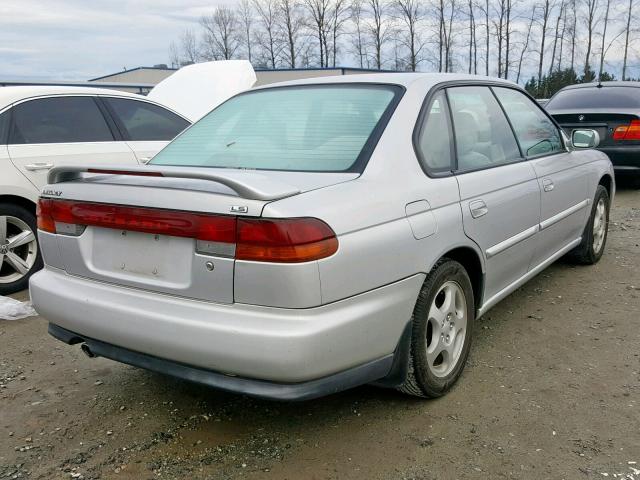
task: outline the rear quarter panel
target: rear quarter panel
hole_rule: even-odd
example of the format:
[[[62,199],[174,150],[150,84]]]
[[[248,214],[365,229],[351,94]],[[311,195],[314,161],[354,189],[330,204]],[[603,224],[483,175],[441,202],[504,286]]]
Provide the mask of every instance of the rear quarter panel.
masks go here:
[[[291,217],[310,216],[319,218],[328,223],[338,236],[340,248],[336,254],[318,262],[321,286],[322,303],[329,303],[392,283],[410,276],[429,272],[437,260],[449,250],[463,246],[479,251],[476,245],[464,235],[457,182],[454,177],[429,178],[420,167],[413,148],[412,133],[421,106],[430,86],[417,82],[408,89],[381,138],[363,174],[358,179],[267,204],[262,213],[267,217]],[[427,236],[415,235],[407,216],[407,204],[427,200],[431,209],[420,223],[428,222]]]

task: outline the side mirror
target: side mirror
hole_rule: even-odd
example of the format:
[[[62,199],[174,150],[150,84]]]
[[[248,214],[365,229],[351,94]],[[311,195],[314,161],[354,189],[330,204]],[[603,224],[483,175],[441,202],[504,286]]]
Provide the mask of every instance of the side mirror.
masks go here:
[[[599,145],[600,141],[599,135],[597,131],[588,129],[590,130],[584,129],[586,130],[573,130],[571,139],[572,144],[575,148],[582,149],[586,149],[595,148]]]

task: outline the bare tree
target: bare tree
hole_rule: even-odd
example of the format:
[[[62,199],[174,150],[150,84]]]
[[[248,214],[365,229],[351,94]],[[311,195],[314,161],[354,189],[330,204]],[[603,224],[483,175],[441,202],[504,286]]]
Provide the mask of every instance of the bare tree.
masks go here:
[[[545,47],[545,43],[547,32],[547,28],[548,22],[553,5],[551,4],[551,0],[543,0],[542,8],[541,29],[541,34],[539,54],[538,75],[538,85],[542,84],[541,83],[542,77],[542,73],[544,58]]]
[[[622,80],[624,81],[626,78],[627,67],[628,55],[629,42],[630,38],[631,22],[633,9],[633,0],[629,0],[629,4],[627,14],[626,26],[625,37],[624,52],[622,72]]]
[[[250,63],[253,61],[252,56],[252,48],[253,40],[252,35],[254,18],[253,17],[253,9],[250,0],[241,0],[238,6],[238,15],[239,21],[242,31],[244,47],[247,55],[247,58]]]
[[[585,57],[584,74],[585,77],[589,75],[590,69],[590,57],[592,49],[592,45],[594,32],[597,21],[596,18],[596,8],[598,4],[598,0],[585,0],[585,2],[587,9],[585,20],[587,28],[587,48]]]
[[[420,57],[424,44],[420,38],[419,23],[423,16],[423,12],[419,0],[396,0],[395,5],[397,12],[397,16],[403,28],[399,29],[399,35],[400,41],[408,51],[407,66],[409,70],[415,71],[421,59]]]
[[[572,25],[569,33],[571,38],[571,59],[570,68],[574,71],[575,63],[576,40],[577,30],[577,19],[576,4],[576,0],[570,0],[570,10],[572,13]]]
[[[262,30],[258,36],[258,41],[263,51],[263,55],[271,69],[275,69],[280,56],[281,48],[281,42],[278,33],[278,15],[279,11],[276,0],[254,0],[254,4]]]
[[[479,3],[477,6],[479,10],[483,13],[484,17],[485,41],[485,75],[489,76],[490,52],[490,28],[491,24],[490,19],[490,0],[484,0],[484,3]]]
[[[495,34],[498,52],[498,57],[497,61],[498,65],[498,77],[503,77],[503,65],[502,61],[504,36],[505,36],[504,28],[505,26],[505,19],[507,7],[507,0],[499,0],[498,9],[498,14],[497,21],[494,21]]]
[[[320,67],[324,67],[328,66],[328,61],[327,38],[329,29],[330,15],[330,0],[304,0],[305,5],[311,16],[312,27],[315,32],[315,35],[318,42]]]
[[[343,33],[346,22],[349,18],[350,10],[347,0],[334,0],[331,12],[331,27],[332,43],[331,47],[332,51],[332,66],[336,67],[336,60],[339,48],[339,44],[338,39]]]
[[[518,67],[516,79],[516,83],[518,83],[520,79],[523,61],[525,55],[528,49],[529,44],[531,36],[532,29],[535,18],[536,12],[536,7],[534,4],[531,16],[528,25],[527,32],[523,46],[518,63]]]
[[[304,25],[305,20],[301,10],[301,5],[295,0],[279,0],[279,5],[283,27],[282,29],[284,33],[286,46],[284,50],[284,57],[286,57],[288,66],[292,68],[296,68],[297,64],[296,60],[300,49],[300,38]]]
[[[181,60],[179,48],[175,41],[171,41],[169,47],[169,58],[170,64],[172,68],[180,68],[181,64]]]
[[[188,64],[196,63],[199,59],[198,47],[195,33],[189,29],[185,29],[180,36],[177,45],[173,41],[170,47],[170,53],[173,57],[171,61],[176,63],[178,67]]]
[[[225,6],[218,6],[211,15],[206,15],[201,17],[200,24],[204,31],[202,46],[202,57],[208,60],[228,60],[233,58],[240,44],[240,39],[238,29],[239,25],[235,11]]]
[[[555,32],[553,44],[552,55],[550,65],[549,74],[553,73],[553,68],[555,63],[556,51],[559,38],[560,23],[562,19],[564,12],[564,0],[562,0],[560,5],[560,9],[556,21]]]
[[[371,15],[371,22],[367,25],[374,48],[374,55],[375,65],[377,69],[381,69],[383,64],[382,53],[384,45],[387,43],[391,32],[389,22],[386,16],[386,5],[383,0],[367,0],[367,6],[369,7]]]
[[[363,0],[353,0],[353,1],[350,7],[352,24],[354,28],[351,34],[351,36],[354,53],[358,59],[360,68],[364,68],[365,62],[366,61],[368,66],[368,61],[366,48],[363,29],[364,29],[363,8]]]
[[[567,25],[567,11],[568,9],[566,5],[564,5],[564,13],[562,23],[562,29],[559,34],[560,36],[559,40],[560,44],[558,57],[557,68],[558,71],[562,71],[563,47],[564,47],[565,33]]]
[[[468,72],[469,74],[473,73],[477,74],[477,46],[476,27],[474,11],[474,7],[473,0],[468,0],[469,33],[469,43],[468,66]]]
[[[605,47],[607,27],[608,27],[610,6],[610,0],[606,0],[606,7],[605,12],[603,29],[602,38],[602,42],[600,58],[600,62],[598,74],[598,81],[600,81],[603,72],[604,60],[606,53]]]
[[[510,59],[509,59],[511,48],[511,39],[512,27],[511,23],[512,17],[512,9],[513,5],[512,0],[506,0],[506,8],[505,31],[505,55],[504,78],[508,79],[510,63]]]

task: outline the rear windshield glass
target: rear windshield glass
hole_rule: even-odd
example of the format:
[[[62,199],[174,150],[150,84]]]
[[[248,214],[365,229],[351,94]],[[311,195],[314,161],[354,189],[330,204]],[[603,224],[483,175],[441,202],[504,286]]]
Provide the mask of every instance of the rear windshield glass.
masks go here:
[[[164,165],[302,171],[347,171],[356,169],[359,157],[366,154],[365,147],[387,109],[391,108],[401,89],[391,86],[330,85],[316,86],[279,87],[240,94],[224,103],[197,122],[153,158],[151,164]]]
[[[559,92],[545,105],[545,109],[552,110],[566,109],[583,110],[586,108],[640,108],[640,88],[632,87],[608,87],[598,88],[594,87],[592,88],[582,88],[570,89]]]

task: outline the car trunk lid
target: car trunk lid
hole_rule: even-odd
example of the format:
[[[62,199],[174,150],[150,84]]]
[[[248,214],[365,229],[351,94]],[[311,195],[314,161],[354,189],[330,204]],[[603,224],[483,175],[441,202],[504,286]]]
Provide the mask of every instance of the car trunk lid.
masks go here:
[[[553,116],[569,137],[575,129],[592,129],[598,132],[600,139],[600,146],[606,147],[607,146],[619,145],[620,141],[614,139],[614,133],[618,127],[630,125],[632,121],[636,121],[640,120],[640,116],[635,112],[630,112],[612,113],[602,109],[594,109],[581,113],[557,111],[552,112]]]
[[[235,236],[235,221],[240,218],[260,217],[266,203],[356,178],[358,174],[242,171],[219,169],[145,166],[139,167],[101,166],[96,168],[58,167],[50,172],[48,186],[44,188],[42,197],[57,209],[53,226],[64,269],[70,274],[130,287],[202,300],[226,303],[233,303]],[[227,236],[229,225],[233,226],[232,236]]]

